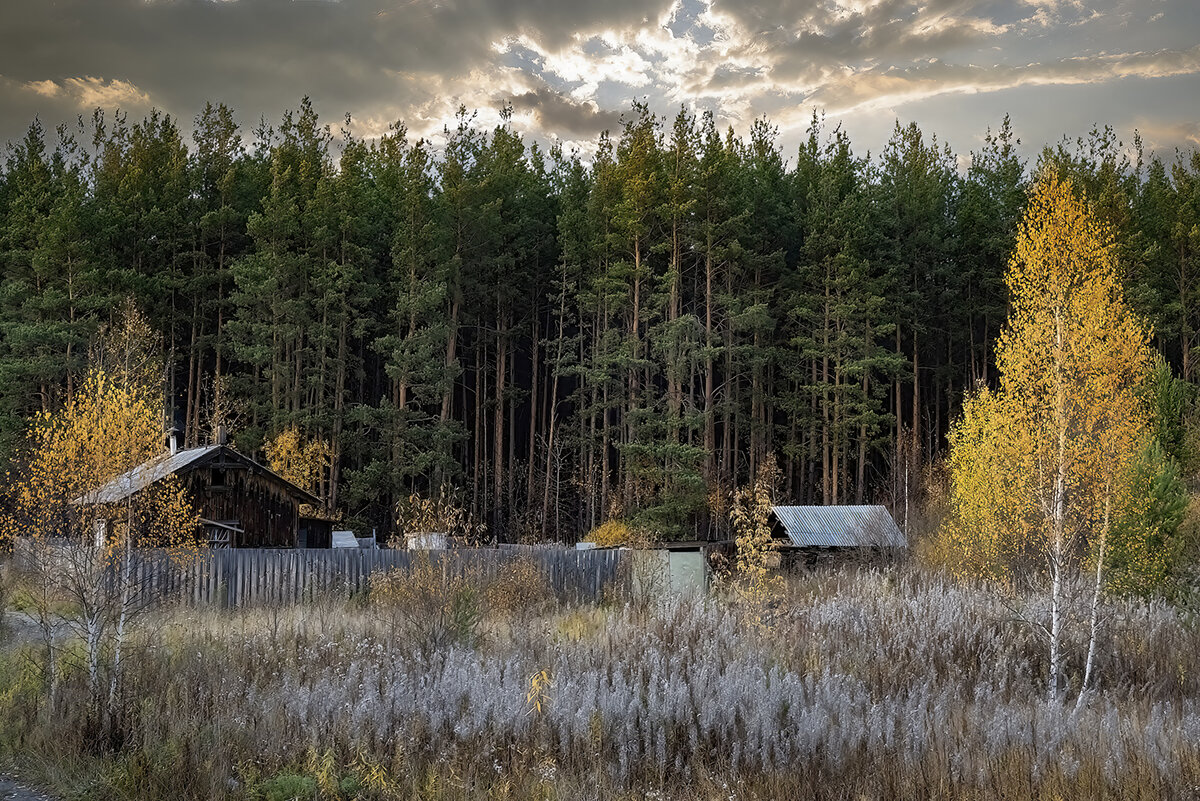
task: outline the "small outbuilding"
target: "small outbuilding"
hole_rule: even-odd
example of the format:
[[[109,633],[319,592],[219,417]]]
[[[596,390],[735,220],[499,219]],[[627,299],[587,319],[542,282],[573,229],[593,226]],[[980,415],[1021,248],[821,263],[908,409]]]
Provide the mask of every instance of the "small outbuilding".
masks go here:
[[[886,507],[879,505],[847,505],[843,506],[773,506],[771,512],[771,521],[774,539],[786,549],[908,549],[907,538],[897,525]]]
[[[297,548],[300,544],[300,508],[302,504],[319,505],[320,499],[222,442],[195,448],[169,452],[111,480],[88,498],[88,502],[110,508],[119,515],[121,501],[174,474],[188,492],[201,518],[201,528],[211,548]],[[115,519],[99,524],[104,527],[123,522]]]

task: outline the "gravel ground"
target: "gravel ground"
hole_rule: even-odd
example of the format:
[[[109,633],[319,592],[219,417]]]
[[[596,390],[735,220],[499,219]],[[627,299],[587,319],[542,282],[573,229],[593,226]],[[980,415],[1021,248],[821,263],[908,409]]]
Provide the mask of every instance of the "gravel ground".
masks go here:
[[[52,801],[51,797],[39,791],[34,790],[18,783],[14,779],[0,774],[0,801]]]
[[[25,642],[42,642],[42,630],[36,618],[29,613],[10,610],[6,612],[0,612],[0,647],[7,643],[14,644]],[[54,636],[56,640],[67,632],[65,623],[57,622],[54,628]]]
[[[6,613],[0,611],[0,626],[4,629],[0,634],[0,648],[7,644],[15,644],[19,642],[40,639],[41,631],[34,619],[26,614],[11,611]],[[51,796],[21,784],[13,777],[0,773],[0,801],[54,801]]]

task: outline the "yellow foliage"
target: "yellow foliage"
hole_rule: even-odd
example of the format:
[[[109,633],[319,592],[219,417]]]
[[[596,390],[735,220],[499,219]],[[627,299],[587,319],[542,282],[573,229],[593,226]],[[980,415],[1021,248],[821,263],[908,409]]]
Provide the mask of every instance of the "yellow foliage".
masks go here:
[[[1031,196],[1006,277],[1012,300],[1011,315],[995,351],[1001,381],[997,392],[980,391],[965,404],[963,418],[951,432],[951,516],[939,535],[940,557],[964,573],[999,575],[1026,561],[1031,566],[1077,558],[1098,547],[1106,531],[1106,511],[1128,502],[1129,466],[1148,436],[1147,414],[1134,392],[1149,370],[1148,333],[1124,303],[1111,236],[1063,180],[1043,174]]]
[[[782,589],[781,577],[772,573],[772,568],[778,565],[778,554],[773,538],[769,519],[772,503],[772,490],[778,475],[778,469],[773,460],[766,460],[759,469],[752,485],[736,491],[730,508],[730,519],[736,537],[738,588],[744,599],[761,604],[775,597]]]
[[[1030,518],[1032,511],[1028,504],[1014,503],[1014,499],[1028,498],[1032,490],[1028,485],[1031,474],[1012,467],[1019,459],[1011,450],[1019,444],[1010,429],[1012,421],[1003,414],[997,394],[983,389],[966,401],[962,418],[953,426],[949,435],[952,513],[942,526],[932,558],[960,573],[1000,577],[1029,544],[1029,534],[1035,523]]]
[[[527,714],[534,715],[540,715],[550,699],[549,690],[551,683],[551,676],[548,670],[543,669],[530,676],[529,689],[526,696]]]
[[[9,514],[0,519],[0,531],[27,538],[22,561],[38,618],[47,622],[65,601],[72,609],[68,620],[83,636],[88,688],[98,701],[104,660],[108,661],[107,713],[113,713],[120,695],[124,644],[135,621],[148,608],[149,574],[135,569],[138,547],[165,548],[171,561],[188,561],[199,552],[199,518],[183,485],[171,474],[144,486],[119,477],[135,468],[154,470],[156,460],[165,459],[162,384],[157,372],[154,339],[136,309],[128,307],[124,326],[95,347],[91,370],[60,412],[38,415],[31,423],[27,461],[18,477],[9,476],[13,501]],[[53,696],[58,679],[56,644],[47,636],[46,680]]]
[[[319,496],[321,483],[332,463],[332,452],[328,444],[319,439],[309,440],[303,437],[297,428],[290,427],[278,433],[264,448],[270,469],[292,483],[314,494]]]
[[[329,748],[319,752],[315,749],[309,749],[306,760],[305,770],[313,776],[317,788],[324,794],[335,795],[338,790],[338,773],[334,753]]]
[[[593,543],[600,548],[623,547],[640,548],[647,547],[650,543],[650,538],[643,532],[618,519],[610,519],[595,528],[584,537],[583,542]]]
[[[118,503],[100,504],[99,490],[112,479],[144,463],[165,457],[160,399],[144,385],[111,379],[102,369],[94,369],[60,412],[36,416],[30,429],[30,458],[23,472],[15,481],[14,513],[3,520],[0,526],[9,536],[54,537],[82,543],[95,543],[99,521],[119,520],[119,524],[104,530],[104,545],[110,556],[125,546],[124,537],[135,537],[137,544],[171,548],[194,546],[198,517],[184,488],[174,476],[169,476]]]

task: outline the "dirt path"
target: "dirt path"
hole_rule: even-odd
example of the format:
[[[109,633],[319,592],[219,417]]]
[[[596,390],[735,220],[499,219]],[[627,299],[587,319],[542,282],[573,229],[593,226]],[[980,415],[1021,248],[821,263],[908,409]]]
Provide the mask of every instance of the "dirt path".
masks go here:
[[[0,801],[53,801],[50,796],[22,785],[9,777],[0,775]]]
[[[32,617],[26,613],[13,611],[0,611],[0,627],[4,628],[0,636],[0,643],[8,642],[14,644],[31,640],[40,635],[40,631]]]
[[[35,640],[41,637],[41,630],[31,616],[21,613],[0,611],[0,623],[6,630],[0,637],[0,649],[7,645],[14,645],[23,641]],[[0,773],[0,801],[54,801],[51,796],[19,783],[13,777]]]

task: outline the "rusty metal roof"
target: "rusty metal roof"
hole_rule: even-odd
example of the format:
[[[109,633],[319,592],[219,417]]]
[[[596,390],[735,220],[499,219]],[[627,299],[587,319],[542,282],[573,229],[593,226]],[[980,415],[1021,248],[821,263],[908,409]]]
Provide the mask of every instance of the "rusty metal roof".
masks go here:
[[[783,527],[792,543],[800,547],[880,547],[907,548],[907,541],[886,508],[880,505],[849,505],[845,506],[773,506],[772,513]]]

